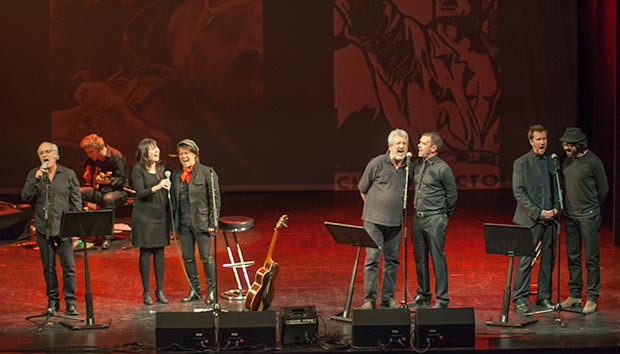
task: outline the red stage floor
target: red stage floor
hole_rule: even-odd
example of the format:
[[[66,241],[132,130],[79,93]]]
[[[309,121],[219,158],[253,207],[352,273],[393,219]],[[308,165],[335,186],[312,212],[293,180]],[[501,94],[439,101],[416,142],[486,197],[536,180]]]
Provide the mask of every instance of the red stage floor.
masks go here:
[[[52,318],[53,325],[38,331],[41,320],[25,321],[26,316],[44,312],[47,302],[44,292],[44,282],[38,251],[21,247],[21,242],[9,242],[0,246],[0,276],[2,304],[0,314],[0,351],[9,352],[152,352],[156,349],[155,320],[157,312],[190,312],[203,307],[201,303],[183,304],[180,299],[187,294],[188,286],[183,271],[178,240],[166,249],[165,292],[171,304],[143,306],[141,284],[138,269],[138,249],[132,248],[126,232],[123,239],[116,239],[110,251],[93,250],[88,252],[95,324],[111,323],[109,329],[74,331],[59,325],[60,319]],[[556,352],[617,352],[620,339],[620,251],[613,246],[611,230],[604,226],[601,235],[601,295],[599,301],[599,312],[586,316],[563,312],[538,315],[539,322],[523,328],[507,328],[486,326],[486,320],[499,320],[509,257],[485,254],[482,223],[510,223],[514,202],[509,192],[488,192],[461,192],[454,216],[450,218],[446,242],[446,252],[448,260],[451,308],[473,307],[475,312],[476,351],[537,352],[547,349]],[[278,349],[283,352],[340,352],[340,346],[320,346],[321,343],[347,343],[351,335],[351,324],[329,319],[343,310],[356,252],[356,247],[336,244],[322,223],[326,221],[360,225],[361,199],[357,193],[224,193],[222,205],[223,215],[240,215],[255,218],[255,228],[237,234],[246,259],[257,263],[249,269],[251,283],[257,269],[262,265],[273,234],[274,226],[283,213],[289,216],[288,228],[281,228],[273,257],[282,267],[275,284],[274,311],[285,307],[314,305],[318,311],[319,335],[317,343],[306,346],[282,346],[278,341]],[[219,291],[237,288],[232,270],[221,265],[229,262],[221,231],[218,236],[217,253]],[[83,253],[76,253],[79,318],[86,316]],[[352,307],[358,308],[362,302],[362,273],[364,252],[362,250]],[[408,245],[408,294],[415,293],[416,285],[411,245]],[[560,291],[563,299],[568,293],[565,251],[562,246]],[[243,302],[220,299],[222,311],[243,311]],[[404,301],[403,259],[401,259],[396,298]],[[118,210],[117,222],[129,222],[129,210]],[[510,309],[509,322],[519,322],[525,320]],[[378,348],[358,350],[364,352],[377,352]],[[406,347],[403,352],[414,351]]]

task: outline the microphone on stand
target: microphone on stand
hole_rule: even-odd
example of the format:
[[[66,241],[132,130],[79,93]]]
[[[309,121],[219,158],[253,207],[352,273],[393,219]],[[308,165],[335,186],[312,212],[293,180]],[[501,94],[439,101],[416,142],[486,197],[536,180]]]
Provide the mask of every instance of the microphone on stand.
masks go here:
[[[413,155],[412,152],[408,151],[406,154],[406,160],[407,164],[409,164]]]
[[[552,153],[551,156],[551,157],[553,160],[554,167],[554,171],[559,171],[559,161],[558,157],[556,153]]]

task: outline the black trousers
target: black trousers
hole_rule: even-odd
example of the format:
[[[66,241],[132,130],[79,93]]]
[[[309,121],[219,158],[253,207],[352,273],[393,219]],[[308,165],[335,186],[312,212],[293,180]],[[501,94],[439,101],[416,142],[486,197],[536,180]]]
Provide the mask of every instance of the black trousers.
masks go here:
[[[601,214],[585,217],[566,217],[566,243],[568,259],[569,279],[568,286],[570,290],[570,296],[576,298],[581,298],[583,285],[582,274],[582,241],[586,264],[587,280],[587,291],[586,289],[587,300],[597,301],[599,295],[600,285],[600,256],[599,233],[601,222]]]
[[[417,294],[430,302],[431,298],[430,285],[429,262],[429,252],[431,256],[435,278],[435,286],[437,302],[448,304],[450,300],[448,296],[448,276],[446,256],[444,251],[445,237],[448,218],[447,214],[438,214],[428,216],[420,217],[413,215],[412,231],[413,251],[416,268],[416,273],[418,285]]]
[[[551,299],[552,291],[552,276],[555,259],[555,240],[556,224],[552,222],[546,224],[538,223],[532,227],[532,235],[535,246],[541,239],[541,252],[539,260],[538,289],[537,301],[545,299]],[[530,292],[530,282],[532,266],[532,257],[520,256],[517,262],[513,286],[512,296],[514,302],[527,302]]]
[[[62,238],[58,236],[48,237],[37,231],[36,235],[43,267],[43,272],[46,285],[46,293],[50,303],[59,303],[59,286],[56,269],[56,254],[58,253],[62,269],[63,287],[64,298],[67,305],[76,304],[76,279],[74,254],[71,238]]]

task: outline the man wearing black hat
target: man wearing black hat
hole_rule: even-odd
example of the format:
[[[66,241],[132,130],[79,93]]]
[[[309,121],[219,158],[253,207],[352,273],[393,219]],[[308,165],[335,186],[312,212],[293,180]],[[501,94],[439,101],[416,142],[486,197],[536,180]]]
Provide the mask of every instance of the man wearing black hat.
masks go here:
[[[586,260],[587,278],[586,303],[582,310],[585,315],[596,311],[600,285],[600,265],[599,232],[601,221],[601,212],[600,207],[606,199],[609,190],[608,183],[604,167],[600,158],[587,148],[587,138],[580,128],[571,127],[566,129],[564,135],[559,139],[566,154],[562,169],[565,187],[566,243],[568,258],[569,279],[568,286],[570,290],[570,296],[561,303],[562,309],[582,305],[582,266],[581,262],[582,242]]]

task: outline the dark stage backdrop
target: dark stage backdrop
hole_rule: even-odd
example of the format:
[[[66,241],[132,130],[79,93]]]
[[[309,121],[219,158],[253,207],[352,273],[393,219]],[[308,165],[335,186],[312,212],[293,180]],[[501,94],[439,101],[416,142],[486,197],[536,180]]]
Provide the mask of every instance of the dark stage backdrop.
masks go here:
[[[421,132],[440,131],[446,145],[442,155],[454,169],[460,189],[493,189],[510,187],[512,160],[529,149],[526,134],[528,125],[539,122],[550,128],[552,151],[559,151],[558,138],[565,127],[576,123],[577,100],[576,7],[573,1],[497,0],[211,0],[132,0],[55,0],[45,1],[1,2],[5,27],[2,60],[3,140],[12,146],[0,150],[2,163],[15,169],[0,180],[2,190],[19,190],[29,168],[38,164],[35,151],[41,139],[51,139],[60,146],[63,163],[81,172],[84,155],[78,145],[81,138],[92,132],[102,135],[108,143],[124,152],[132,166],[138,141],[146,136],[157,139],[164,154],[174,155],[177,141],[190,136],[199,143],[202,162],[215,167],[226,190],[356,190],[357,180],[369,159],[387,150],[387,133],[395,127],[409,131],[413,151]],[[177,166],[175,156],[166,156],[169,164]]]

